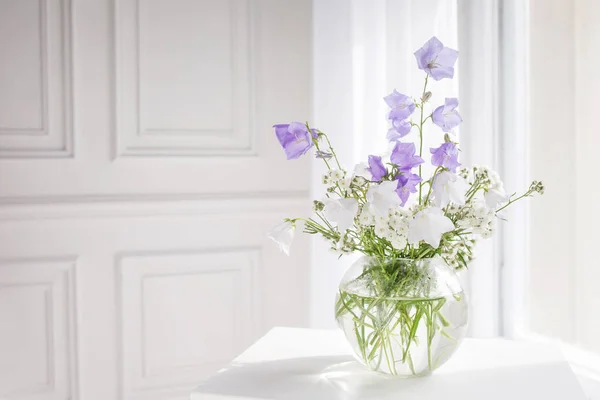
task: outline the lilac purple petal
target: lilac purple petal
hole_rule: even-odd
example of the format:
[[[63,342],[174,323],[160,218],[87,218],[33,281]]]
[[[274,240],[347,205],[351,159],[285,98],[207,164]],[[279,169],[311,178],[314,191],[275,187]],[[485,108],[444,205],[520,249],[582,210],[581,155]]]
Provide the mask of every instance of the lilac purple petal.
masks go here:
[[[384,98],[384,99],[387,104],[391,109],[388,115],[388,119],[395,121],[400,121],[405,119],[413,113],[415,109],[415,104],[411,97],[400,93],[395,90],[393,92]]]
[[[409,172],[413,168],[423,163],[424,161],[420,156],[415,155],[416,151],[415,144],[413,143],[405,143],[397,142],[391,154],[390,159],[393,164],[397,165],[400,171],[405,172]]]
[[[381,157],[372,155],[369,155],[368,160],[369,168],[365,169],[372,174],[372,180],[380,182],[387,173],[387,171],[382,161]]]
[[[283,148],[287,158],[289,160],[298,158],[307,152],[313,145],[312,138],[304,124],[297,122],[293,122],[289,124],[280,124],[274,125],[276,135],[279,142]]]
[[[392,123],[392,128],[390,128],[387,135],[387,139],[390,141],[395,141],[407,135],[411,130],[412,126],[408,120],[402,120],[398,121],[394,120]]]
[[[431,158],[432,165],[437,166],[445,167],[453,173],[455,173],[457,167],[461,165],[458,161],[458,149],[454,143],[450,142],[446,142],[437,148],[431,148],[430,151],[432,155],[432,160]]]
[[[453,78],[454,72],[454,65],[458,57],[458,51],[443,46],[442,42],[435,37],[432,37],[421,49],[417,50],[414,54],[416,58],[419,69],[423,70],[436,81],[438,81],[444,78]]]
[[[403,207],[406,203],[411,193],[417,193],[417,185],[423,180],[420,176],[416,174],[409,173],[407,174],[400,174],[398,177],[398,185],[396,191],[402,202],[401,204]]]
[[[458,105],[458,98],[446,98],[444,106],[440,106],[435,109],[432,115],[432,119],[435,124],[444,130],[444,132],[448,132],[458,126],[462,121],[462,119],[456,108]]]

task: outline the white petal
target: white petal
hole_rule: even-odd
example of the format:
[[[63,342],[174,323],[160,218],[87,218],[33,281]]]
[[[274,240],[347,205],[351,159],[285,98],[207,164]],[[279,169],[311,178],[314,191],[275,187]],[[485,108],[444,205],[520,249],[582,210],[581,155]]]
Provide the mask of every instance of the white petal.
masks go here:
[[[463,178],[457,175],[453,175],[454,179],[449,185],[450,201],[457,205],[465,205],[465,195],[469,187],[467,181]]]
[[[331,222],[336,223],[340,232],[342,233],[352,226],[358,210],[358,203],[356,199],[352,198],[344,198],[329,202],[324,208],[323,212],[326,218]]]
[[[443,234],[455,229],[454,225],[451,220],[444,215],[441,209],[437,208],[428,208],[416,214],[409,227],[408,240],[412,245],[417,245],[422,240],[429,244],[435,248],[439,247],[440,240]]]
[[[284,252],[287,255],[289,255],[290,246],[294,238],[295,227],[290,221],[285,221],[275,226],[268,234],[268,237],[276,243],[278,244],[280,250]]]
[[[384,217],[388,217],[388,212],[390,208],[401,204],[401,201],[398,195],[395,191],[397,187],[397,182],[393,181],[384,181],[376,185],[371,185],[367,193],[367,200],[376,214]]]
[[[499,204],[508,200],[508,197],[503,188],[499,187],[500,188],[492,189],[488,190],[484,195],[484,199],[487,206],[493,210],[495,210]]]
[[[368,164],[363,162],[362,163],[356,164],[353,174],[355,176],[359,176],[369,180],[371,179],[371,174],[368,170],[367,172]]]
[[[434,204],[439,207],[444,207],[451,202],[458,205],[465,205],[465,193],[467,192],[469,185],[465,179],[448,171],[444,171],[435,176],[433,187]]]

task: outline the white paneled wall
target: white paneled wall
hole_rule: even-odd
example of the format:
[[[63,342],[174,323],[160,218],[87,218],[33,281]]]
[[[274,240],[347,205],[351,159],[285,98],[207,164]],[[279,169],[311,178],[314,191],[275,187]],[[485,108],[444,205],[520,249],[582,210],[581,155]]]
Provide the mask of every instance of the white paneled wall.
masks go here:
[[[285,216],[307,214],[310,160],[287,161],[272,133],[271,125],[310,118],[311,1],[241,0],[0,0],[0,285],[0,398],[32,400],[182,399],[203,377],[220,367],[273,325],[308,325],[308,240],[300,237],[292,249],[293,257],[285,257],[264,234]]]
[[[0,97],[0,157],[46,157],[71,156],[73,143],[72,110],[72,59],[71,55],[72,41],[72,9],[68,3],[60,0],[27,0],[19,1],[3,0],[0,4],[0,52],[2,59],[0,67],[0,87],[3,93]]]

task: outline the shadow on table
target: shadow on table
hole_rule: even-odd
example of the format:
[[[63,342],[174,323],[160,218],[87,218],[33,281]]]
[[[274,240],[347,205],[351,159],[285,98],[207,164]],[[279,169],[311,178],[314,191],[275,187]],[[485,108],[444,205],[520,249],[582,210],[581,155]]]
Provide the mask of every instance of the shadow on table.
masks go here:
[[[222,370],[205,383],[198,387],[197,392],[251,399],[319,400],[395,399],[397,400],[458,399],[506,400],[507,384],[514,389],[514,399],[566,400],[564,394],[545,389],[546,383],[554,379],[562,380],[570,375],[557,372],[563,367],[569,367],[562,363],[551,363],[449,373],[435,374],[427,378],[415,378],[403,379],[376,373],[369,371],[349,356],[328,356],[324,357],[296,358],[257,363],[237,364]],[[574,381],[564,381],[565,388],[580,390]],[[533,389],[531,393],[524,392]]]

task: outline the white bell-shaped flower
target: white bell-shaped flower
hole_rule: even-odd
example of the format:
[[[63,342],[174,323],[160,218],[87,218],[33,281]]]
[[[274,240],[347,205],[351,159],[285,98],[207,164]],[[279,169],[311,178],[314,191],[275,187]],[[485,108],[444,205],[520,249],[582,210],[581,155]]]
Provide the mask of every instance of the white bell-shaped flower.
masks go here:
[[[375,214],[384,217],[388,217],[388,212],[391,207],[395,207],[401,204],[401,200],[396,192],[398,181],[384,181],[376,185],[371,185],[366,195],[368,203]]]
[[[484,194],[484,199],[487,207],[493,210],[496,210],[499,204],[508,201],[508,196],[504,190],[503,186],[499,185],[495,185],[497,186],[488,190]]]
[[[356,164],[353,172],[353,176],[365,178],[366,180],[370,180],[371,178],[371,173],[366,169],[369,168],[368,164],[364,162],[363,162]]]
[[[465,179],[448,171],[443,171],[435,176],[433,184],[433,203],[438,207],[442,208],[451,202],[457,205],[465,205],[465,195],[469,186]]]
[[[439,208],[431,207],[418,212],[410,223],[408,235],[408,241],[411,245],[418,246],[419,242],[422,240],[435,248],[439,247],[440,242],[442,235],[455,229],[454,225],[450,219],[444,215],[443,211]]]
[[[287,220],[273,227],[268,234],[268,238],[269,238],[278,244],[280,250],[282,251],[287,255],[289,255],[290,246],[294,238],[295,230],[295,224],[288,220]]]
[[[336,224],[340,232],[343,233],[353,225],[358,209],[358,203],[356,199],[352,198],[343,198],[328,202],[324,207],[323,212],[327,220]]]

